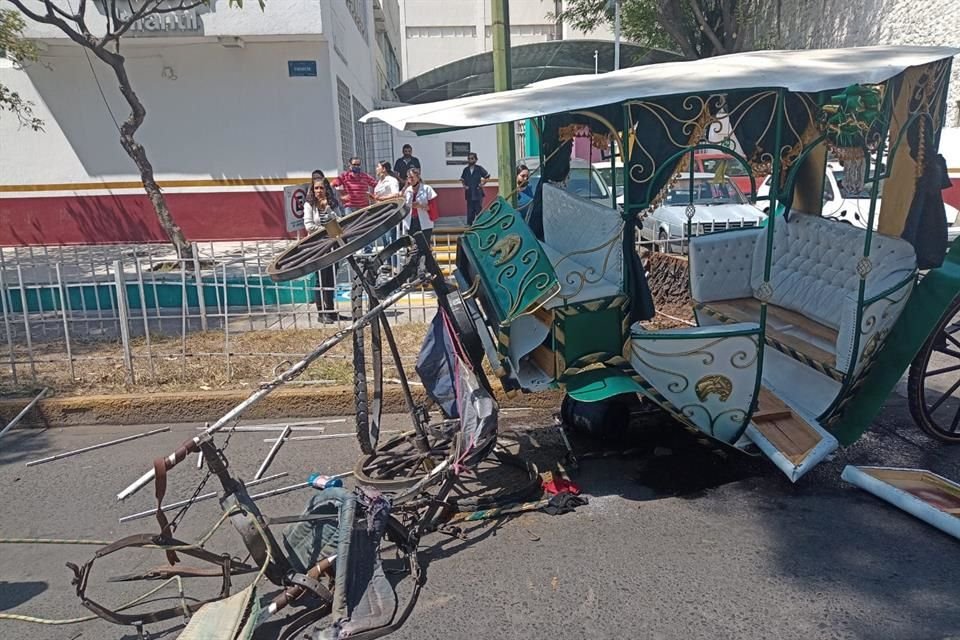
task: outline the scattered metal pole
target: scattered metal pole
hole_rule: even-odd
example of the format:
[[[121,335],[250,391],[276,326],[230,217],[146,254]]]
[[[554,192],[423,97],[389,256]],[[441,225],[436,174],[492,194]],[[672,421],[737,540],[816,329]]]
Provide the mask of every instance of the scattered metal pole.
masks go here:
[[[208,329],[201,272],[197,243],[191,243],[193,264],[195,277],[195,286],[197,294],[202,331],[206,332]]]
[[[62,266],[60,262],[56,262],[55,268],[57,283],[57,287],[61,310],[63,325],[66,354],[68,359],[71,381],[76,379],[74,362],[72,356],[72,347],[67,316],[68,302],[69,298],[65,291],[62,276]]]
[[[116,296],[121,338],[124,356],[124,362],[127,373],[127,382],[131,385],[135,383],[129,328],[129,316],[127,308],[127,302],[125,282],[122,270],[122,264],[120,260],[115,260],[113,264]]]
[[[194,503],[211,499],[220,495],[217,491],[202,494],[192,499],[187,499],[161,506],[161,510],[164,512],[178,508],[190,503]],[[119,523],[123,523],[152,516],[157,513],[157,508],[152,509],[129,515],[119,518]],[[244,484],[248,487],[265,483],[288,475],[288,472],[282,472],[259,479]]]
[[[411,289],[420,285],[421,280],[415,280],[402,286],[347,327],[340,329],[297,362],[281,373],[274,380],[260,384],[259,388],[244,400],[235,406],[207,429],[184,444],[192,443],[197,444],[209,438],[281,385],[300,376],[313,362],[342,341],[355,330],[368,324],[387,308],[409,293]],[[118,501],[122,501],[145,486],[155,478],[155,470],[151,469],[117,494]],[[172,467],[178,462],[175,452],[164,459],[168,469]]]
[[[43,397],[49,389],[45,387],[40,393],[17,414],[0,432],[0,438],[8,431],[14,427]]]
[[[25,463],[28,467],[50,462],[94,450],[138,439],[163,432],[169,432],[171,427],[164,427],[158,429],[114,440],[71,451],[70,451]]]
[[[278,443],[285,440],[294,441],[317,440],[334,439],[354,437],[357,434],[351,433],[342,433],[340,434],[310,435],[281,437],[277,438],[268,438],[263,440],[264,443]],[[387,431],[382,431],[380,435],[399,433],[395,430],[389,430]]]
[[[272,447],[258,469],[254,476],[254,479],[258,479],[262,477],[290,433],[291,428],[288,424],[276,440]]]
[[[32,348],[32,338],[29,320],[29,311],[25,285],[23,280],[21,264],[17,264],[17,271],[25,330],[29,361],[32,376],[35,381],[36,377],[36,372]]]
[[[230,429],[230,433],[245,432],[260,432],[283,431],[286,425],[284,427],[264,426],[259,426],[237,427]],[[316,431],[321,433],[325,432],[325,427],[299,427],[291,429],[293,432],[308,431]],[[292,423],[290,426],[293,427]]]
[[[14,385],[19,384],[16,368],[16,360],[13,346],[11,328],[9,319],[10,311],[8,307],[7,289],[3,271],[0,269],[0,309],[2,309],[5,333],[8,346],[12,378]],[[2,257],[2,252],[0,252],[0,257]]]
[[[186,338],[188,327],[188,307],[186,277],[186,265],[185,261],[180,264],[181,270],[181,297],[182,301],[181,312],[181,376],[183,380],[186,376]]]
[[[204,461],[204,454],[203,449],[199,449],[197,453],[197,468],[202,470]],[[205,422],[204,427],[205,428],[209,427],[209,422]]]

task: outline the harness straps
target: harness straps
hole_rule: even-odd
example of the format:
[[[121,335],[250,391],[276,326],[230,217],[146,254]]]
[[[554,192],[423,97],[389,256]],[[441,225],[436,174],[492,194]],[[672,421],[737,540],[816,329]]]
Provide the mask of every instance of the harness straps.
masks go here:
[[[162,539],[169,539],[172,535],[172,528],[165,514],[162,503],[165,496],[167,486],[166,467],[166,462],[164,458],[158,458],[154,460],[155,482],[155,496],[157,501],[156,518],[160,528],[160,535]],[[180,560],[174,551],[167,551],[166,556],[167,560],[170,565],[174,565]]]

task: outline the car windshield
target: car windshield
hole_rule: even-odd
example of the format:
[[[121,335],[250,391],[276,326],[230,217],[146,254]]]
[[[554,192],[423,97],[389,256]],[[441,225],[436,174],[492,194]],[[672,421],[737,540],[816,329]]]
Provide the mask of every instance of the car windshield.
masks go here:
[[[717,204],[743,204],[747,201],[742,194],[728,179],[721,183],[715,185],[712,179],[697,178],[693,182],[692,203],[708,205]],[[681,178],[669,192],[664,204],[668,206],[682,206],[691,202],[690,180]]]
[[[568,192],[583,198],[596,199],[609,198],[609,192],[599,181],[599,173],[594,169],[594,175],[592,180],[589,168],[580,168],[572,168],[569,174],[566,189]],[[531,189],[535,191],[540,180],[540,175],[535,175],[530,177],[530,183]]]
[[[858,192],[845,187],[843,182],[844,174],[844,170],[834,170],[833,174],[842,198],[849,199],[870,199],[871,195],[872,185],[868,184],[863,185]],[[880,180],[878,195],[883,192],[884,180]]]
[[[732,176],[748,176],[747,172],[741,163],[733,157],[723,158],[725,157],[713,157],[701,160],[703,171],[710,173],[716,173],[719,163],[724,160],[727,161],[725,175]]]

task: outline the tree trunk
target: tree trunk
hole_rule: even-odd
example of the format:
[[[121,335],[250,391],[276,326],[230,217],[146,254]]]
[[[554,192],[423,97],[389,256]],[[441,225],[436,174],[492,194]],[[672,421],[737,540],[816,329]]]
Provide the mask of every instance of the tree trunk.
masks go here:
[[[97,55],[113,69],[119,83],[120,90],[131,109],[130,116],[120,125],[120,141],[122,146],[138,168],[144,188],[152,204],[161,225],[177,252],[181,260],[192,258],[192,248],[185,238],[181,229],[173,219],[161,190],[154,177],[154,171],[143,146],[135,140],[134,135],[145,119],[146,110],[131,86],[125,67],[125,60],[123,56],[109,52],[101,48],[96,50]]]

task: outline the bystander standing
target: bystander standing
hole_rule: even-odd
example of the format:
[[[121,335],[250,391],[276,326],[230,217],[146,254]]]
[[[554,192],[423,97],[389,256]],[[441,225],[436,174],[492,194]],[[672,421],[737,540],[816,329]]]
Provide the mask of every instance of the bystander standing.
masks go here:
[[[339,187],[345,214],[349,215],[354,211],[368,206],[372,197],[370,193],[371,188],[375,187],[377,182],[373,177],[362,171],[362,164],[360,158],[355,156],[350,159],[349,170],[339,175]]]
[[[338,216],[331,206],[326,192],[330,187],[328,182],[323,177],[314,179],[304,203],[304,225],[308,233],[312,233],[324,227],[324,225]],[[338,318],[335,301],[335,289],[336,285],[334,266],[332,265],[319,271],[315,287],[315,302],[321,323],[334,323]]]
[[[405,185],[407,181],[408,172],[410,168],[416,168],[422,171],[422,167],[419,159],[413,155],[413,150],[411,144],[404,144],[402,148],[402,156],[395,161],[394,168],[401,184]]]
[[[469,153],[467,157],[467,166],[463,170],[460,180],[464,188],[465,198],[467,206],[467,225],[470,226],[482,209],[484,196],[483,188],[491,177],[485,168],[477,164],[478,158],[477,153]]]

